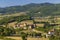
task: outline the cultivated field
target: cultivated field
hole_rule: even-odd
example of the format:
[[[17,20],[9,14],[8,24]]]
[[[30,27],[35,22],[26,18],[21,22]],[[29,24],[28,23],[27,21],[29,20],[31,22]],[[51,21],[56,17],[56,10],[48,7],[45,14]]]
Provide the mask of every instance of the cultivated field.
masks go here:
[[[50,40],[47,38],[43,38],[45,37],[39,38],[32,37],[34,38],[28,37],[27,40]],[[17,40],[22,40],[22,38],[20,37],[7,37],[5,38],[9,38]]]
[[[22,40],[22,38],[20,37],[7,37],[5,38],[9,38],[17,40]]]
[[[5,17],[17,16],[26,15],[26,12],[20,12],[20,13],[8,14],[0,15],[0,20]]]
[[[31,20],[26,20],[24,21],[20,22],[22,23],[33,24],[33,21]]]
[[[9,28],[10,27],[14,27],[17,22],[11,22],[13,23],[8,23]]]
[[[43,38],[27,38],[27,40],[50,40],[47,38],[41,37]]]

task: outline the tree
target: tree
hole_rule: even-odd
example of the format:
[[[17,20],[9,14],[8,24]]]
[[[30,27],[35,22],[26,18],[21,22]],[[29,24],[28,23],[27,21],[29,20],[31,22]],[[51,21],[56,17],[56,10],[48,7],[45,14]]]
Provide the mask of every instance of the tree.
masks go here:
[[[23,40],[27,40],[27,34],[23,32],[22,31],[21,36]]]

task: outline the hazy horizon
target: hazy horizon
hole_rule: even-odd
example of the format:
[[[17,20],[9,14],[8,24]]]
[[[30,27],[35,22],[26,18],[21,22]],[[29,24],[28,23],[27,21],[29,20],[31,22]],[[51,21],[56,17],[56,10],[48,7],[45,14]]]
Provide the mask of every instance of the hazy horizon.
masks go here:
[[[45,2],[50,3],[54,3],[55,4],[60,3],[60,0],[0,0],[0,7],[4,7],[15,6],[20,5],[24,5],[32,3],[47,3]]]

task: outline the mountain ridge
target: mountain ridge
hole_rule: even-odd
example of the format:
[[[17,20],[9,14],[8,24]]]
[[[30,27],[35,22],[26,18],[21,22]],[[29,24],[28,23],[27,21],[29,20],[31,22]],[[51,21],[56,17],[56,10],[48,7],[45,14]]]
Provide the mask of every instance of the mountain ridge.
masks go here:
[[[60,4],[53,4],[53,3],[40,3],[40,4],[36,4],[36,3],[30,3],[31,4],[23,5],[23,6],[11,6],[12,7],[0,8],[0,13],[2,13],[2,14],[6,14],[7,12],[9,15],[10,13],[26,12],[26,11],[29,11],[29,14],[35,15],[36,12],[38,14],[38,12],[41,12],[41,14],[40,15],[52,15],[53,14],[53,15],[56,15],[56,14],[58,15],[59,14],[60,15],[60,11],[59,11],[60,10]],[[59,13],[57,14],[57,13]],[[58,11],[58,12],[57,11]],[[55,12],[55,13],[54,12]]]

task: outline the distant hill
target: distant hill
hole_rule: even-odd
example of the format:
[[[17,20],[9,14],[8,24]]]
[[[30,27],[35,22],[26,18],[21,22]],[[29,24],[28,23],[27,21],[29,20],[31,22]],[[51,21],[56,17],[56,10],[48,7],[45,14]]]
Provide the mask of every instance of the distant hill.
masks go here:
[[[28,14],[32,16],[34,15],[37,16],[35,15],[39,16],[37,15],[41,16],[54,15],[60,15],[60,4],[56,4],[48,3],[42,3],[38,4],[34,3],[30,3],[32,4],[29,4],[21,6],[13,6],[4,8],[0,8],[0,13],[6,14],[6,13],[10,14],[11,13],[24,12],[28,11],[29,13]],[[39,14],[39,12],[40,12],[40,13]]]

